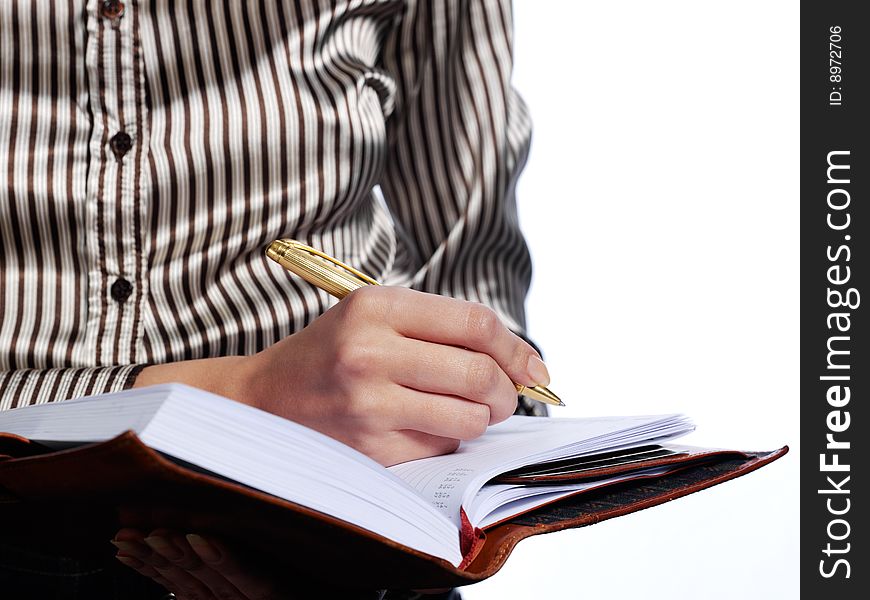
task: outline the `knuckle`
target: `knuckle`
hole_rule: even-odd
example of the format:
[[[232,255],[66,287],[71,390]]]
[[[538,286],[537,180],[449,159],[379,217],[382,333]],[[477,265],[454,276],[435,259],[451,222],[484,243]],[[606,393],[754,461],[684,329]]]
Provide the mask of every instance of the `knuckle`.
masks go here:
[[[465,325],[467,337],[471,340],[480,343],[487,343],[495,337],[501,325],[499,318],[493,310],[481,304],[471,303],[467,310]]]
[[[516,373],[525,374],[529,360],[532,353],[531,351],[521,339],[517,338],[511,357],[511,368],[516,369]]]
[[[493,359],[488,356],[485,355],[472,358],[467,371],[467,379],[466,386],[472,393],[475,399],[486,397],[491,393],[498,383],[500,369]]]
[[[366,393],[358,393],[352,395],[345,406],[345,414],[352,419],[358,421],[372,418],[377,416],[379,404],[373,395]],[[362,429],[357,429],[354,435],[361,435],[364,433]]]
[[[464,439],[468,440],[477,438],[481,436],[485,433],[490,422],[490,409],[488,405],[479,404],[474,407],[472,412],[465,421]]]
[[[381,296],[383,295],[377,286],[364,286],[354,291],[345,298],[340,304],[343,305],[345,314],[353,318],[372,315],[378,311],[378,307],[383,303]]]
[[[345,415],[353,421],[354,431],[350,433],[355,437],[365,437],[369,434],[371,429],[378,429],[377,425],[383,418],[383,403],[378,395],[362,390],[352,394],[346,403],[344,409]]]
[[[372,345],[351,337],[337,347],[334,358],[336,371],[341,378],[350,379],[357,379],[372,371],[379,361],[379,354],[377,349]]]
[[[518,397],[515,389],[511,386],[511,390],[506,390],[504,394],[500,394],[498,401],[491,407],[489,424],[494,424],[505,420],[515,413],[518,402]]]

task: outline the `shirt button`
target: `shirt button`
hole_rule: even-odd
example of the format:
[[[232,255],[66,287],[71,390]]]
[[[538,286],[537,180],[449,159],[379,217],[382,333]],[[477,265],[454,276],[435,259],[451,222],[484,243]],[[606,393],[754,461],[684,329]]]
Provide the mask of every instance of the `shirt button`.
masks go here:
[[[132,147],[132,138],[126,133],[122,131],[115,134],[110,140],[110,146],[117,159],[121,159]]]
[[[115,280],[110,289],[111,297],[117,302],[122,303],[128,299],[132,292],[133,288],[132,284],[127,280],[123,278],[119,278]]]
[[[111,20],[120,19],[124,13],[124,4],[118,0],[104,0],[101,5],[100,12],[101,16]]]

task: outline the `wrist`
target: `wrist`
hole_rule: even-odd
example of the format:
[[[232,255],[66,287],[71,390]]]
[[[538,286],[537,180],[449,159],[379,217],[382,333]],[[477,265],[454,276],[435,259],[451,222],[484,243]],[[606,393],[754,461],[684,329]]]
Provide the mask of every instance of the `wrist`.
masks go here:
[[[222,357],[223,362],[219,365],[219,371],[223,392],[215,392],[229,398],[257,408],[262,408],[259,382],[262,378],[260,365],[261,359],[259,353],[251,356],[242,356]]]
[[[271,358],[271,353],[267,349],[253,355],[241,357],[234,363],[225,365],[228,369],[225,374],[227,380],[226,385],[232,394],[228,397],[253,407],[270,412],[274,411],[273,401],[276,396],[275,390],[271,388],[275,373]]]

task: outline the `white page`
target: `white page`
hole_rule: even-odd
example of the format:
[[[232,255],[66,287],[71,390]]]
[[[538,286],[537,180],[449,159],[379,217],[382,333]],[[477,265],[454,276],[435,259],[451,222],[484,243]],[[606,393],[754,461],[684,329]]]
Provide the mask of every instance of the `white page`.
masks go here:
[[[490,427],[484,436],[468,442],[463,442],[455,453],[396,465],[388,469],[405,481],[458,527],[460,526],[460,507],[465,506],[470,515],[473,510],[473,499],[484,483],[496,475],[529,464],[610,450],[616,447],[630,447],[668,440],[690,432],[694,427],[688,418],[681,415],[609,417],[578,419],[549,419],[515,416],[501,423]]]
[[[469,513],[469,519],[479,527],[483,528],[557,500],[605,486],[621,482],[645,478],[659,477],[682,466],[661,466],[592,481],[565,483],[557,485],[543,485],[527,486],[512,484],[485,484],[475,499],[473,512]]]

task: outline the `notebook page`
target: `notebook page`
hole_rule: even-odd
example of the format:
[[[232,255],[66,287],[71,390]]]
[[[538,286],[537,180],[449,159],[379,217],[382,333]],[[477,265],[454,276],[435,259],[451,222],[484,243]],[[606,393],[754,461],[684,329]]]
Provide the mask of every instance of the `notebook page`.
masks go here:
[[[300,425],[237,403],[225,404],[232,412],[232,419],[225,418],[207,398],[189,396],[185,402],[174,403],[161,415],[182,423],[197,418],[204,428],[162,427],[147,436],[149,444],[181,459],[219,473],[241,483],[337,517],[404,544],[449,560],[455,564],[461,559],[456,542],[458,535],[455,527],[420,501],[419,496],[403,482],[370,458],[336,440]]]
[[[457,451],[452,454],[403,463],[389,468],[459,527],[460,523],[460,507],[464,506],[471,515],[475,495],[488,480],[501,473],[526,465],[623,447],[646,445],[654,439],[657,443],[690,432],[694,427],[686,417],[679,415],[658,416],[608,417],[576,419],[543,419],[539,417],[515,416],[499,424],[490,427],[484,435],[472,441],[462,443]]]
[[[659,477],[680,467],[662,466],[619,475],[599,480],[558,485],[526,487],[517,485],[497,484],[485,485],[482,489],[473,514],[469,514],[469,519],[479,527],[484,528],[558,500],[604,486],[635,479]]]

